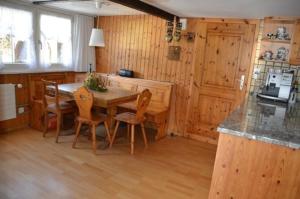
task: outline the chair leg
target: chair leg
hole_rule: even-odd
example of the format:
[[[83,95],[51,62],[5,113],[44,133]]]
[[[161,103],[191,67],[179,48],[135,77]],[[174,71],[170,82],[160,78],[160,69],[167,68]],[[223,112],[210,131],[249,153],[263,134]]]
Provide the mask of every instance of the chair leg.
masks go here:
[[[61,120],[62,118],[61,113],[57,113],[57,124],[56,139],[56,143],[58,143],[58,138],[60,133],[61,125]]]
[[[109,146],[111,143],[111,137],[110,133],[107,122],[105,120],[104,125],[106,130],[107,136],[108,142],[109,140]]]
[[[96,153],[97,148],[96,143],[96,126],[94,125],[92,125],[92,145],[94,153],[95,155]]]
[[[129,141],[130,138],[130,124],[127,124],[127,137]]]
[[[131,154],[134,154],[134,144],[135,130],[135,125],[131,125]]]
[[[43,137],[45,137],[47,132],[48,132],[48,113],[49,112],[45,111],[44,116],[44,128]]]
[[[115,139],[116,134],[120,123],[120,121],[117,121],[114,131],[113,136],[111,140],[110,147],[111,148],[113,143]]]
[[[141,123],[141,127],[144,141],[145,147],[146,149],[148,146],[147,139],[145,130],[144,123]]]
[[[77,129],[76,128],[76,133],[73,143],[72,148],[75,148],[75,146],[77,142],[78,138],[80,134],[80,131],[82,124],[81,122],[78,122]]]

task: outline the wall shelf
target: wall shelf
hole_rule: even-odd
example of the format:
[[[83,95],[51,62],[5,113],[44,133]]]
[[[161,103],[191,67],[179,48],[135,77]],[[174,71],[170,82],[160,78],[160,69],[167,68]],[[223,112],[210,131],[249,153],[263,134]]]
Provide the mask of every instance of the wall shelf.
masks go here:
[[[275,43],[284,44],[291,44],[291,40],[274,40],[266,38],[263,38],[262,41],[265,42]]]

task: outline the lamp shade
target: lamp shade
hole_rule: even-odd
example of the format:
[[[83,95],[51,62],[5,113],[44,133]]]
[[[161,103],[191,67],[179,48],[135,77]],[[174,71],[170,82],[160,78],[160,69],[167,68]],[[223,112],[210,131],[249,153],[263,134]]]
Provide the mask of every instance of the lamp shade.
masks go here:
[[[89,46],[91,46],[104,47],[105,45],[104,41],[103,30],[101,29],[93,28],[92,31],[89,43]]]

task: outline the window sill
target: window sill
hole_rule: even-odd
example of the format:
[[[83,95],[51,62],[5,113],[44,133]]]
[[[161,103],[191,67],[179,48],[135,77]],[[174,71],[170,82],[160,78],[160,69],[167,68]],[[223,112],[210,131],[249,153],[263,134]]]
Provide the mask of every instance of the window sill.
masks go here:
[[[55,68],[57,67],[43,69],[41,68],[30,68],[30,69],[25,67],[15,68],[16,67],[11,68],[5,67],[1,69],[0,70],[0,74],[22,74],[39,73],[45,73],[62,72],[74,72],[74,69],[72,68],[65,68],[59,67],[61,68]]]

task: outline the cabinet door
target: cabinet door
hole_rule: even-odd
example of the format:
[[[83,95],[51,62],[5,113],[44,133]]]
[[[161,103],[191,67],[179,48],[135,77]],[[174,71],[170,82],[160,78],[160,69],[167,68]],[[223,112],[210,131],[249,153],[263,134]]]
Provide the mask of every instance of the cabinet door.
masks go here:
[[[300,65],[300,21],[299,19],[295,25],[294,33],[293,36],[291,52],[290,57],[290,64],[296,65]]]
[[[207,23],[200,25],[197,35],[196,48],[197,57],[195,61],[195,69],[191,100],[189,110],[188,124],[186,133],[196,135],[205,138],[217,139],[218,135],[216,128],[228,115],[232,110],[244,100],[247,88],[247,83],[252,56],[256,27],[256,25],[250,24]]]

